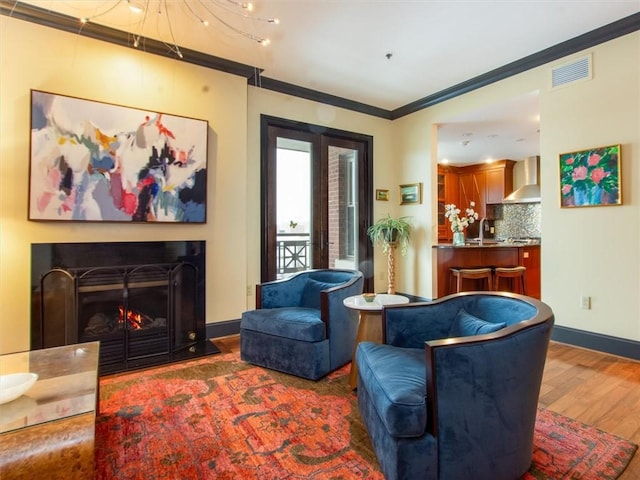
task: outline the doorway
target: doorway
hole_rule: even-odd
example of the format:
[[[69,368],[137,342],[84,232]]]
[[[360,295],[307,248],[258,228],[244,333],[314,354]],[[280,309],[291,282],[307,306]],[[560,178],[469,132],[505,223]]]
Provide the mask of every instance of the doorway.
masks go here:
[[[322,268],[344,268],[360,270],[365,274],[365,290],[372,283],[370,262],[373,254],[366,232],[372,217],[372,137],[263,115],[261,119],[262,150],[261,155],[261,221],[262,225],[261,258],[261,281],[271,281],[303,270]]]

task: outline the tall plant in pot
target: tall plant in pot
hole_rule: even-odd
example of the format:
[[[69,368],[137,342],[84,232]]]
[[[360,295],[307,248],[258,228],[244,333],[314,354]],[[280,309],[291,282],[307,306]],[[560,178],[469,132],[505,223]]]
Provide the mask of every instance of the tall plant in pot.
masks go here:
[[[407,219],[408,217],[393,218],[389,215],[379,220],[368,228],[367,232],[374,246],[382,245],[382,251],[387,255],[388,283],[387,293],[391,294],[395,294],[395,249],[400,246],[400,252],[402,256],[406,255],[412,230],[412,226]]]

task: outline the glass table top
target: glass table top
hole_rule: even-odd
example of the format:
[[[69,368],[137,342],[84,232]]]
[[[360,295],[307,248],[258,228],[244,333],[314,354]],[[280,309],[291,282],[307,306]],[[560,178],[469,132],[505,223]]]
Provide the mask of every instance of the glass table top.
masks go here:
[[[95,411],[98,398],[98,373],[99,341],[9,354],[0,356],[0,375],[31,372],[38,374],[38,379],[34,385],[21,396],[14,400],[0,405],[0,433],[8,432],[19,429]]]

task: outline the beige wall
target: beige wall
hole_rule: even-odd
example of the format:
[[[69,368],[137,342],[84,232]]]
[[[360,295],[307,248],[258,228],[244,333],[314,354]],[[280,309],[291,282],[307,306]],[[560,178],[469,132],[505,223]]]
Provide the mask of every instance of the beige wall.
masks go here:
[[[246,79],[93,40],[1,16],[0,21],[1,100],[0,193],[0,353],[29,349],[30,287],[30,244],[38,242],[179,240],[207,240],[207,323],[238,318],[245,305],[247,233],[247,188],[246,181],[247,97]],[[27,222],[28,193],[30,88],[207,120],[209,124],[207,223],[202,225],[157,225]]]
[[[50,29],[1,16],[0,21],[0,66],[3,73],[0,95],[0,354],[29,348],[30,283],[29,278],[30,244],[34,242],[158,240],[207,240],[207,323],[236,319],[244,309],[254,306],[253,285],[259,281],[260,227],[260,113],[374,136],[374,188],[390,189],[390,202],[374,202],[374,219],[390,214],[410,216],[416,228],[408,256],[397,260],[397,290],[428,297],[434,292],[431,244],[436,239],[434,194],[437,145],[436,124],[464,111],[479,108],[510,97],[537,90],[541,99],[541,179],[543,199],[543,298],[556,312],[557,324],[640,341],[640,211],[637,191],[640,184],[640,32],[593,48],[594,80],[553,92],[548,89],[548,66],[541,67],[392,122],[248,86],[245,79]],[[209,151],[208,220],[206,225],[138,225],[28,222],[27,215],[29,141],[29,92],[31,88],[203,119],[209,122]],[[613,143],[622,143],[624,206],[568,210],[559,208],[557,153]],[[423,204],[399,206],[398,184],[423,182]],[[386,262],[376,248],[375,265],[376,290],[385,289]],[[592,296],[593,310],[580,310],[579,296]]]
[[[640,211],[638,193],[640,180],[640,36],[637,32],[574,55],[593,54],[593,79],[552,91],[549,87],[549,69],[574,57],[569,57],[532,70],[395,121],[392,128],[400,150],[398,155],[406,169],[435,189],[433,172],[436,167],[436,155],[433,147],[437,136],[433,126],[467,110],[474,110],[511,97],[535,91],[540,93],[541,137],[540,179],[542,194],[542,298],[554,309],[557,325],[640,341]],[[619,143],[622,148],[623,206],[560,209],[558,155],[564,152]],[[429,241],[415,245],[417,259],[403,268],[401,282],[406,291],[429,297],[435,291],[435,284],[428,272],[432,272],[432,259],[427,253]],[[435,206],[433,198],[420,207],[419,228],[429,234],[431,241],[436,242]],[[580,309],[580,296],[592,297],[592,310]]]
[[[555,309],[559,325],[640,341],[640,166],[640,31],[592,49],[594,79],[552,92],[545,88],[541,99],[541,153],[544,163],[541,172],[542,195],[549,200],[542,205],[542,231],[546,247],[542,249],[543,275],[543,298]],[[613,144],[622,144],[622,206],[573,209],[559,209],[557,154],[565,152]],[[592,310],[582,310],[578,304],[581,295],[592,296]]]

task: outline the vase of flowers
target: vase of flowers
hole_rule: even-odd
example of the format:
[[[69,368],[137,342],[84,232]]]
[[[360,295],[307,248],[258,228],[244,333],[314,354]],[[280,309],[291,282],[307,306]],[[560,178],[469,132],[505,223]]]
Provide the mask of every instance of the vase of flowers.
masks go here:
[[[464,215],[462,212],[455,204],[449,204],[445,205],[445,217],[448,218],[451,224],[451,229],[453,233],[453,245],[460,246],[465,244],[464,230],[478,218],[478,213],[474,211],[473,207],[475,207],[475,202],[471,201],[469,207],[465,209]]]

